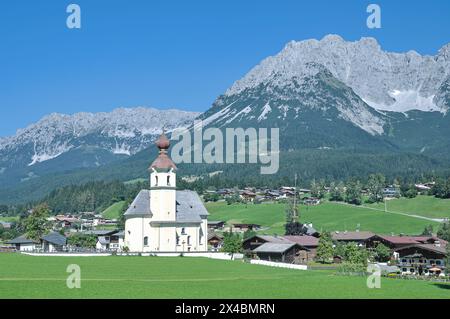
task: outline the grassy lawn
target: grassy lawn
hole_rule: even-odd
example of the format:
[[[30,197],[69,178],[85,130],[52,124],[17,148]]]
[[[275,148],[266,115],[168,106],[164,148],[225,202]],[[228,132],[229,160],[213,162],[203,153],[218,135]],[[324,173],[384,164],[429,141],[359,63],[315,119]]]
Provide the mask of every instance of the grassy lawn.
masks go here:
[[[5,222],[15,222],[19,220],[19,216],[9,216],[7,217],[0,217],[0,221]]]
[[[121,201],[113,204],[104,211],[103,211],[102,215],[104,218],[111,219],[118,219],[121,211],[123,208],[125,204],[125,201]]]
[[[226,261],[187,257],[38,257],[2,253],[0,257],[0,298],[354,298],[450,298],[449,285],[421,281],[390,279],[382,278],[381,289],[367,289],[365,277],[351,277],[335,275],[333,271],[303,271],[275,268],[244,263],[240,261]],[[66,284],[67,275],[66,269],[69,264],[78,264],[81,269],[81,289],[67,289]]]
[[[420,195],[415,198],[411,199],[403,198],[398,199],[394,199],[387,201],[387,207],[388,211],[398,212],[417,215],[426,217],[437,218],[450,218],[450,199],[440,199],[433,196],[428,196]],[[365,204],[366,206],[379,208],[384,210],[384,203],[380,203],[376,204]]]
[[[420,234],[426,225],[433,224],[437,229],[438,223],[407,216],[391,214],[361,207],[355,207],[328,202],[325,202],[317,206],[300,206],[301,221],[306,222],[311,222],[317,230],[340,231],[355,231],[359,223],[359,230],[366,230],[384,234],[397,234],[401,233],[408,234]],[[222,202],[218,203],[207,203],[207,208],[210,213],[209,220],[224,220],[230,223],[234,222],[253,223],[259,224],[269,228],[260,231],[261,233],[274,234],[272,233],[284,234],[285,212],[286,205],[282,204],[263,204],[255,205],[251,204],[247,205],[241,204],[228,205]]]

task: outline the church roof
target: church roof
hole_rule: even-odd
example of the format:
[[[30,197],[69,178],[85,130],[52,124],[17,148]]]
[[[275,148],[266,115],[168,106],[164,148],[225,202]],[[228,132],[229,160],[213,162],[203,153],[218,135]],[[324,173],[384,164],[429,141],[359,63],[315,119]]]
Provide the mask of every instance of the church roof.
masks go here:
[[[197,193],[193,191],[187,190],[181,190],[176,192],[176,200],[177,204],[176,213],[176,218],[177,222],[201,222],[201,216],[205,216],[209,215],[203,203]]]
[[[188,190],[176,190],[176,222],[184,223],[189,222],[201,222],[201,216],[205,216],[209,215],[204,205],[199,196],[196,192]],[[124,216],[132,216],[151,215],[150,204],[151,199],[149,190],[141,190],[125,213]]]
[[[176,170],[177,168],[175,164],[170,158],[167,153],[163,152],[160,152],[160,153],[156,159],[153,162],[150,167],[151,170],[152,168],[159,169],[171,169],[171,168]]]
[[[170,146],[170,142],[168,138],[166,136],[164,132],[163,132],[156,142],[155,144],[159,149],[159,153],[158,157],[154,160],[149,169],[151,170],[152,168],[157,169],[172,169],[176,170],[177,168],[175,164],[168,155],[167,152]]]
[[[148,190],[141,190],[127,210],[124,215],[126,216],[133,215],[151,215],[150,206],[150,191]]]

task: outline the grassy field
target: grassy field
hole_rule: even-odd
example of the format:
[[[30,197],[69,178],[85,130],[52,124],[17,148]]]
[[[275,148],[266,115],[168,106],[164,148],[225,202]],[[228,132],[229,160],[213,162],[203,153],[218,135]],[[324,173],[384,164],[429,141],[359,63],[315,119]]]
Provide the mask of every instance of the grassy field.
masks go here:
[[[330,271],[304,271],[284,269],[249,264],[238,261],[225,261],[185,257],[38,257],[2,253],[0,257],[0,298],[353,298],[450,298],[450,285],[419,281],[382,278],[380,289],[367,289],[365,277],[351,277],[337,275]],[[68,275],[66,271],[68,264],[78,264],[81,269],[81,289],[68,289],[66,285]]]
[[[300,206],[300,218],[302,222],[311,222],[317,230],[340,231],[355,231],[359,224],[359,229],[371,231],[382,234],[397,234],[401,233],[408,234],[420,234],[426,225],[432,225],[438,228],[438,223],[407,216],[392,214],[362,207],[356,207],[328,202],[325,202],[317,206]],[[259,224],[265,227],[260,233],[275,234],[284,234],[285,212],[286,205],[282,204],[266,204],[252,205],[238,204],[228,205],[223,202],[217,202],[215,203],[207,203],[207,208],[210,213],[209,220],[223,220],[229,223],[238,222]]]
[[[0,221],[5,222],[15,222],[19,220],[19,217],[17,216],[10,216],[6,217],[0,217]]]
[[[387,201],[387,210],[390,211],[416,215],[433,218],[450,218],[450,199],[440,199],[433,196],[424,196],[422,195],[412,199],[402,198],[398,199],[394,199]],[[385,210],[384,203],[380,203],[376,204],[365,204],[365,206],[374,207]]]
[[[102,214],[103,217],[109,219],[118,219],[121,211],[123,208],[125,204],[125,201],[121,201],[115,203],[106,209]]]

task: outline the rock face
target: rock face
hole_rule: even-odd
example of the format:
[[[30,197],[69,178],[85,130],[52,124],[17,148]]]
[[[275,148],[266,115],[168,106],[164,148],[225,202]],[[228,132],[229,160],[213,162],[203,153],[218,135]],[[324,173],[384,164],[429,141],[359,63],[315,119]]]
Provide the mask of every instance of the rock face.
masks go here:
[[[188,126],[199,113],[176,110],[159,110],[152,108],[137,107],[139,108],[121,108],[108,113],[78,113],[73,115],[55,114],[48,115],[36,123],[24,129],[20,129],[15,136],[0,139],[0,167],[2,174],[11,169],[19,169],[26,166],[30,167],[59,157],[64,154],[73,153],[77,158],[79,165],[84,166],[99,166],[112,160],[116,157],[132,155],[149,146],[156,136],[160,133],[163,126],[169,131],[175,128]]]
[[[211,109],[200,116],[207,125],[222,127],[228,126],[255,127],[279,127],[281,140],[288,149],[309,148],[355,148],[402,149],[405,145],[412,150],[430,149],[446,142],[444,137],[450,130],[450,117],[447,112],[450,106],[450,44],[441,48],[436,56],[422,56],[413,51],[405,53],[384,52],[374,38],[364,38],[355,42],[348,42],[336,35],[328,35],[321,40],[291,41],[279,54],[265,59],[232,85],[224,94],[218,97]]]
[[[371,38],[364,38],[355,42],[348,42],[336,35],[329,35],[320,40],[292,41],[277,55],[264,60],[240,80],[236,81],[225,95],[230,96],[238,94],[249,88],[253,88],[261,84],[273,87],[283,87],[290,84],[294,78],[303,78],[315,72],[315,67],[311,68],[311,63],[323,65],[337,79],[353,89],[356,94],[369,105],[379,110],[402,112],[411,110],[434,111],[446,112],[450,106],[436,97],[442,85],[450,74],[450,44],[444,45],[435,56],[422,56],[413,50],[406,53],[392,53],[383,51],[375,39]]]

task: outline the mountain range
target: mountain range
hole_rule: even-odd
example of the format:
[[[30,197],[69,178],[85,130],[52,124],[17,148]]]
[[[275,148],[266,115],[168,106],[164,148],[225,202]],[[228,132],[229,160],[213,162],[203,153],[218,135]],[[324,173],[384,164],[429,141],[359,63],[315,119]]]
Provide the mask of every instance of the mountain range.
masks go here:
[[[396,174],[420,173],[450,169],[450,44],[445,45],[433,56],[421,55],[414,51],[403,53],[385,52],[374,38],[365,38],[352,42],[346,41],[337,35],[329,35],[320,40],[314,39],[289,43],[277,54],[263,60],[216,99],[211,108],[202,114],[175,110],[160,111],[148,108],[118,109],[110,113],[81,113],[73,115],[52,114],[23,130],[19,130],[15,136],[0,139],[0,202],[21,201],[23,196],[11,196],[16,189],[22,194],[28,194],[45,181],[46,188],[84,181],[89,177],[129,179],[140,177],[139,171],[144,169],[145,158],[151,160],[148,148],[163,125],[169,130],[179,127],[189,127],[195,118],[203,120],[204,125],[212,127],[280,127],[281,150],[285,155],[280,174],[291,174],[293,169],[330,178],[336,177],[330,166],[345,167],[350,175],[362,175],[376,170],[383,171],[385,164],[373,165],[380,158],[398,163],[389,173]],[[188,172],[223,170],[236,175],[236,170],[211,165],[199,169],[187,168]],[[314,167],[304,161],[312,154],[327,161],[327,165],[313,159]],[[133,167],[127,174],[115,172],[121,166]],[[44,192],[34,191],[32,198],[42,196]],[[336,159],[332,166],[329,161],[330,157]],[[354,163],[354,158],[360,158],[360,163]]]
[[[63,172],[75,169],[98,167],[133,155],[144,149],[148,148],[163,127],[170,132],[173,128],[186,127],[200,114],[195,112],[190,112],[173,109],[167,110],[160,110],[152,108],[136,107],[138,108],[120,108],[108,113],[78,113],[73,115],[53,114],[46,116],[39,121],[24,129],[18,130],[15,136],[0,139],[0,180],[4,186],[8,186],[23,182],[50,173]]]

